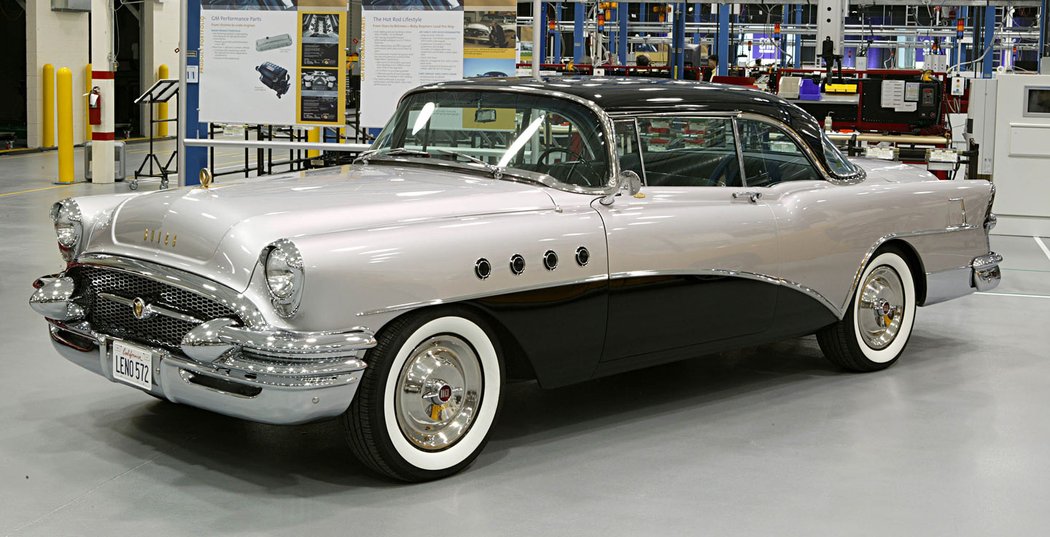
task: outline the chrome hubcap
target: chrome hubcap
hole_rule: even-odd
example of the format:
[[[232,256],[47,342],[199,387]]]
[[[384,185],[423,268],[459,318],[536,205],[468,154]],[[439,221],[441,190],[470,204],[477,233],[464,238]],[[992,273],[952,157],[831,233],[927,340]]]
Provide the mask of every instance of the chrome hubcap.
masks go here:
[[[905,312],[905,298],[903,284],[897,272],[889,266],[879,266],[869,274],[862,287],[857,312],[860,334],[866,345],[875,350],[884,349],[892,343],[900,330]]]
[[[483,383],[480,362],[474,350],[464,340],[452,335],[440,335],[428,339],[415,348],[400,373],[395,394],[396,415],[399,427],[404,436],[419,449],[435,451],[450,447],[467,433],[478,411]]]

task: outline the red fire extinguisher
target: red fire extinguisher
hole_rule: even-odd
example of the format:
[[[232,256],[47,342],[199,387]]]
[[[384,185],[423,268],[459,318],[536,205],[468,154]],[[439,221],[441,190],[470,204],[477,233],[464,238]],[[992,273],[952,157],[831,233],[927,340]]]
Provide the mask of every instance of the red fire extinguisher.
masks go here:
[[[91,92],[88,96],[89,100],[89,124],[94,125],[101,125],[101,100],[100,87],[96,86],[92,88]]]

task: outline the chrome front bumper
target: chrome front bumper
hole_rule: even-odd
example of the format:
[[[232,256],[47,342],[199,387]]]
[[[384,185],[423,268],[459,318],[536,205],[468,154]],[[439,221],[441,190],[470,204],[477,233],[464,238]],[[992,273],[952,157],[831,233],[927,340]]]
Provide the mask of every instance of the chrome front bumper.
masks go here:
[[[233,320],[222,318],[203,323],[185,336],[179,353],[147,345],[153,356],[152,394],[171,401],[257,422],[276,424],[292,424],[313,421],[339,415],[349,406],[366,365],[360,358],[376,343],[370,331],[359,327],[340,333],[255,329],[237,325]],[[46,318],[55,347],[67,359],[114,382],[111,352],[113,338],[92,329],[82,308],[73,303],[73,281],[65,277],[47,277],[37,282],[40,286],[30,299],[31,307]]]

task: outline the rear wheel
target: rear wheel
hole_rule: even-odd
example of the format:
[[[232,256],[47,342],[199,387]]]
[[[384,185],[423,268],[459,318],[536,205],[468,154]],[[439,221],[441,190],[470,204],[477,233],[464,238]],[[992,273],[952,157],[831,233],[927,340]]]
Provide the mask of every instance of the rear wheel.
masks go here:
[[[376,471],[404,481],[426,481],[454,474],[469,465],[481,452],[498,411],[504,372],[497,345],[483,319],[464,309],[447,309],[439,311],[425,312],[393,321],[380,335],[376,346],[366,356],[368,367],[344,421],[351,449],[362,462]]]
[[[914,322],[916,306],[916,296],[914,280],[910,269],[902,253],[891,247],[877,253],[865,268],[849,308],[842,320],[818,332],[818,341],[823,352],[830,361],[844,369],[862,372],[881,370],[890,366],[900,357],[908,342]]]

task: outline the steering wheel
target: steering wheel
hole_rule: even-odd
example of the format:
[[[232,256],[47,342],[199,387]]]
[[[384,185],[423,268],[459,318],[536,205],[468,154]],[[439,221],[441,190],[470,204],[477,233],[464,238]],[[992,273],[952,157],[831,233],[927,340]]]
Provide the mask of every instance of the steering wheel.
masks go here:
[[[575,168],[579,165],[584,165],[589,173],[580,174],[581,178],[587,187],[594,187],[601,186],[601,184],[596,185],[592,184],[591,176],[596,175],[594,167],[592,163],[581,156],[565,148],[559,147],[551,147],[544,150],[537,159],[537,165],[550,166],[547,162],[547,157],[553,153],[564,153],[567,157],[574,158],[568,170],[567,176],[572,178]]]

